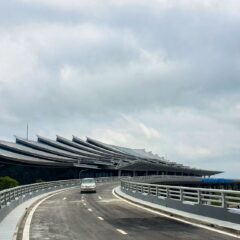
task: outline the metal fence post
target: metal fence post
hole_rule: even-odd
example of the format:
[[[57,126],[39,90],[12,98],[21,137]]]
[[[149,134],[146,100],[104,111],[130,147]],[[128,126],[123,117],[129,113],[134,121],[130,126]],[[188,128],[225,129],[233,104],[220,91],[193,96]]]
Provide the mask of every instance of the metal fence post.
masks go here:
[[[226,198],[225,197],[225,193],[223,192],[221,192],[222,208],[227,208]]]
[[[197,195],[198,199],[197,199],[199,206],[201,203],[201,191],[199,190],[197,190]]]
[[[180,201],[183,201],[184,199],[183,194],[183,190],[184,189],[180,188]]]
[[[170,188],[166,187],[166,198],[169,199],[169,189]]]
[[[4,197],[4,204],[6,207],[7,203],[7,192],[5,192]]]

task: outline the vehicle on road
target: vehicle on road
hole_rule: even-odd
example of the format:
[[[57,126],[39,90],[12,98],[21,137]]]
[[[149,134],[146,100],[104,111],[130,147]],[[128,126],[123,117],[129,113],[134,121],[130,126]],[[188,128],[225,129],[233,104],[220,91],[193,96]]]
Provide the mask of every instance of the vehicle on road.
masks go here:
[[[83,192],[95,192],[96,194],[96,183],[94,179],[95,178],[84,178],[81,183],[80,190],[81,194]]]

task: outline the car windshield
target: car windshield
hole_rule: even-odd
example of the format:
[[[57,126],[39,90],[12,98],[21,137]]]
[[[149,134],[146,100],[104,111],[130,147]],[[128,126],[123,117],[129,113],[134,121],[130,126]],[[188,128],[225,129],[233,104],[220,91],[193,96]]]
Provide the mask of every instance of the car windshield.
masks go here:
[[[95,183],[94,179],[84,179],[83,178],[82,183],[88,183],[86,184],[91,183]]]

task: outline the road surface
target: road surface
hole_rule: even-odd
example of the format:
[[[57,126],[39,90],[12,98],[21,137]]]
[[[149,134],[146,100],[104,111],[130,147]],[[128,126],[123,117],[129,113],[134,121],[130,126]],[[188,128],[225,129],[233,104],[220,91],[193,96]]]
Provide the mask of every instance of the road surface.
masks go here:
[[[41,204],[39,206],[34,213],[31,224],[30,233],[30,240],[149,240],[184,240],[229,240],[236,239],[222,234],[193,226],[163,217],[131,205],[117,198],[112,195],[113,183],[107,183],[103,184],[99,184],[97,190],[97,194],[80,194],[79,189],[73,189],[56,195],[49,198]]]

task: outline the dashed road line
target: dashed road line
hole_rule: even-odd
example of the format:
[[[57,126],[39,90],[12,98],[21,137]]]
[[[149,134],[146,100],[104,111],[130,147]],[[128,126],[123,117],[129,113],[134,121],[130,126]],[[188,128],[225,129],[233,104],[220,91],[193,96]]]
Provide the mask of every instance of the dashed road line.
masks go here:
[[[101,196],[97,196],[99,197],[97,198],[101,200],[103,198]]]
[[[99,220],[103,221],[104,219],[102,217],[98,217]]]
[[[125,235],[129,234],[127,233],[121,229],[116,229],[118,232],[124,235]]]
[[[63,200],[66,200],[66,197],[64,197]]]
[[[100,200],[97,202],[105,203],[118,202],[122,200],[117,199],[113,198],[115,199],[106,199]]]
[[[87,211],[92,212],[92,209],[90,208],[87,209],[89,210]]]

